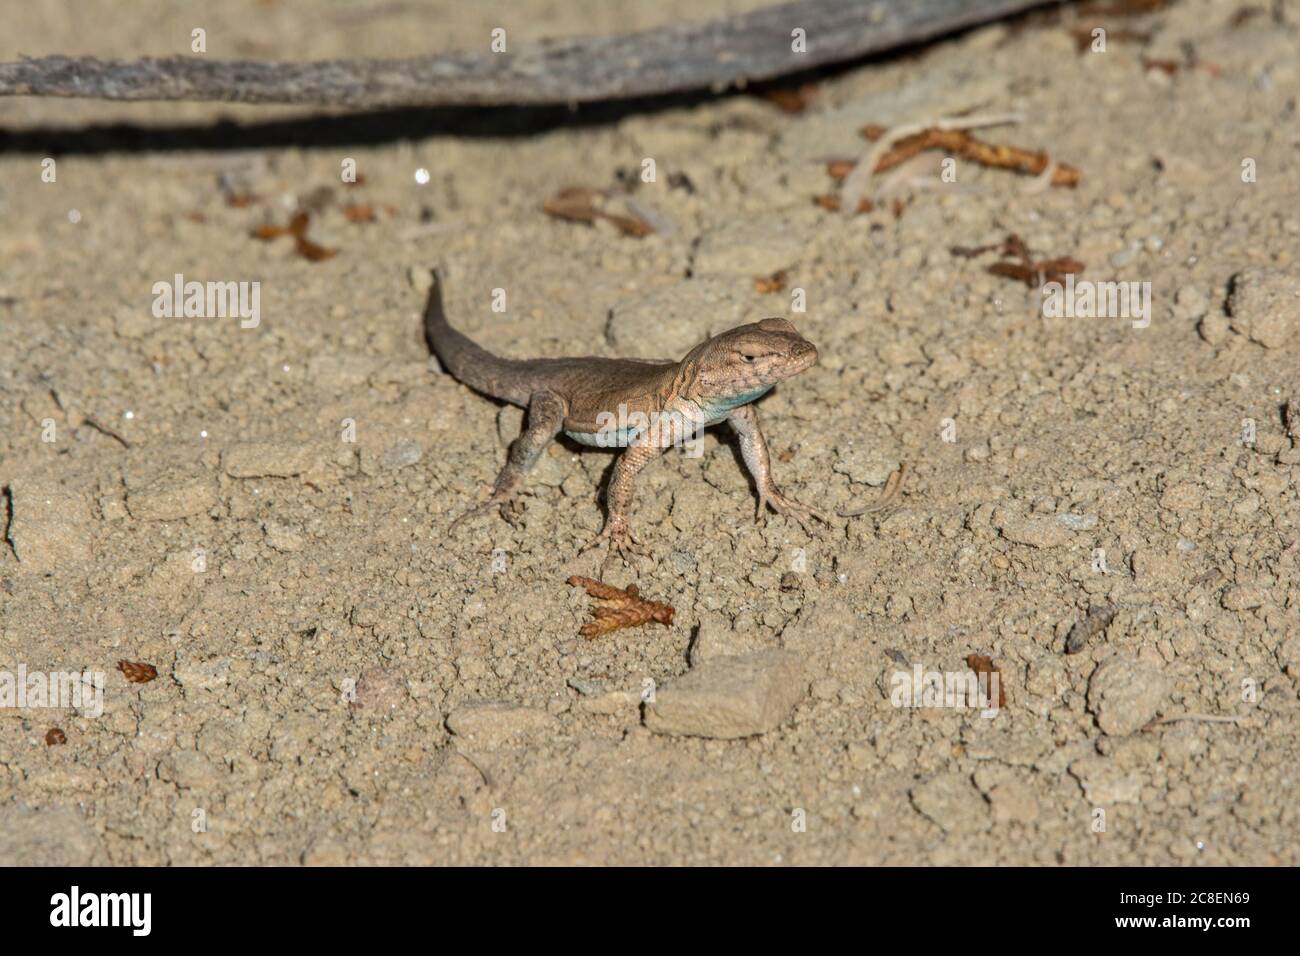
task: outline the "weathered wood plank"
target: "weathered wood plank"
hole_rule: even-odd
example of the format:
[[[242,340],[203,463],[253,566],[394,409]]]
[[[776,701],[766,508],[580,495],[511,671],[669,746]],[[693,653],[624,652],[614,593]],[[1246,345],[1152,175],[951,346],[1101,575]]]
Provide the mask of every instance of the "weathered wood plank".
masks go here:
[[[297,63],[210,60],[199,56],[142,59],[132,62],[50,56],[0,64],[0,94],[133,100],[176,100],[305,104],[366,109],[407,106],[530,105],[576,103],[656,95],[702,89],[722,90],[892,49],[1039,6],[1046,0],[800,0],[725,19],[683,23],[634,33],[543,42],[527,49],[508,53],[460,52],[400,60],[343,60]],[[805,30],[807,52],[792,51],[792,30]]]

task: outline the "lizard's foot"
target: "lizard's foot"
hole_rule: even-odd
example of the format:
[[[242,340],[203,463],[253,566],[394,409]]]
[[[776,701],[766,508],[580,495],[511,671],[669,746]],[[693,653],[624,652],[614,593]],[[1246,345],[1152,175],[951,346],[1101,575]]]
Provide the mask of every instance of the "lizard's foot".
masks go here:
[[[832,521],[827,514],[819,510],[805,505],[773,489],[765,495],[760,495],[756,517],[761,523],[766,521],[766,510],[769,506],[777,514],[793,518],[807,534],[815,536],[818,532],[817,527],[811,523],[814,518],[829,526]]]
[[[483,504],[469,509],[453,520],[447,531],[448,536],[454,535],[460,526],[465,522],[488,513],[495,509],[499,511],[502,518],[513,525],[518,512],[512,507],[514,493],[502,494],[495,493]]]
[[[632,557],[648,557],[650,553],[641,546],[640,540],[631,529],[626,521],[611,519],[606,521],[605,525],[601,532],[579,550],[579,555],[584,554],[604,543],[608,543],[609,551],[602,568],[608,565],[609,561],[616,555],[622,558],[625,564],[632,564]]]

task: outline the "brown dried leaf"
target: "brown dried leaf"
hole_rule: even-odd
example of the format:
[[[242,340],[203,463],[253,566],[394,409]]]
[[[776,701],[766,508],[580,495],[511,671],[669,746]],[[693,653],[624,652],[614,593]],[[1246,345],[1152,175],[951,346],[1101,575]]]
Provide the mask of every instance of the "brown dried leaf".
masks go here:
[[[654,232],[654,226],[638,217],[606,212],[600,206],[609,195],[604,191],[585,187],[567,187],[543,203],[543,211],[556,218],[590,224],[599,218],[610,222],[626,235],[641,238]]]
[[[1113,605],[1094,605],[1089,608],[1086,616],[1075,623],[1067,635],[1065,646],[1065,654],[1078,654],[1092,638],[1105,631],[1119,610]]]
[[[1157,70],[1171,76],[1182,70],[1183,64],[1176,60],[1161,58],[1154,58],[1143,56],[1141,62],[1144,69],[1148,71]]]
[[[787,277],[786,271],[782,270],[765,277],[755,277],[754,282],[756,291],[761,294],[773,294],[781,291],[786,287]]]
[[[295,236],[295,243],[296,251],[307,260],[314,262],[330,259],[337,254],[337,250],[326,248],[302,236]]]
[[[580,634],[589,639],[623,628],[634,627],[653,622],[671,626],[675,610],[670,605],[641,599],[636,584],[630,585],[624,590],[590,578],[574,575],[566,580],[569,585],[583,587],[589,595],[596,599],[592,614],[593,620],[581,627]]]
[[[828,160],[827,167],[827,174],[836,180],[841,180],[847,177],[854,167],[856,163],[852,160],[841,160]]]
[[[827,194],[814,197],[814,204],[829,211],[839,211],[841,203],[838,195]],[[860,214],[872,211],[876,206],[870,198],[864,198],[859,201],[856,212]]]
[[[342,211],[346,219],[351,222],[372,222],[376,220],[376,214],[372,206],[361,204],[351,204],[344,207]]]
[[[977,654],[971,654],[966,657],[966,664],[978,675],[985,675],[991,688],[992,675],[997,674],[998,692],[998,709],[1005,707],[1005,692],[1001,672],[989,657]]]
[[[117,669],[122,673],[127,681],[133,683],[146,683],[156,679],[158,673],[156,667],[148,663],[120,660],[117,665]]]
[[[1007,277],[1022,282],[1031,287],[1036,284],[1038,274],[1031,264],[1020,262],[1003,261],[988,265],[987,270],[990,274]]]
[[[49,746],[63,745],[67,743],[67,738],[65,733],[61,728],[54,727],[49,730],[45,736],[45,743]]]
[[[1045,151],[1032,151],[1010,145],[989,143],[978,139],[966,130],[946,130],[933,127],[901,139],[891,147],[879,161],[872,172],[881,173],[897,166],[925,150],[937,149],[987,167],[1005,169],[1028,175],[1041,175],[1052,161]],[[1081,175],[1077,169],[1066,164],[1057,164],[1052,174],[1052,185],[1072,188],[1078,184]]]

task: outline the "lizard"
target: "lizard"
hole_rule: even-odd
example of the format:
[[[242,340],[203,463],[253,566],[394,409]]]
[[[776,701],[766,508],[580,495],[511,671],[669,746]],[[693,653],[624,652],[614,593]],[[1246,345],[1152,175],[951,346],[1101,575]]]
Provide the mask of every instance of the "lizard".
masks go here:
[[[753,404],[778,383],[813,367],[819,359],[817,348],[783,318],[767,318],[708,337],[679,361],[598,357],[511,359],[491,353],[451,326],[444,311],[440,275],[434,270],[423,317],[425,339],[444,370],[461,383],[489,397],[527,409],[526,425],[511,446],[488,501],[461,514],[447,531],[450,535],[466,520],[497,508],[504,515],[538,457],[562,433],[585,447],[621,447],[606,493],[607,516],[601,532],[578,553],[605,543],[626,562],[632,554],[646,555],[631,525],[630,512],[638,472],[669,448],[698,435],[703,427],[727,422],[738,436],[742,458],[756,486],[758,521],[766,521],[767,509],[792,518],[811,534],[813,518],[830,525],[828,515],[782,494],[772,477],[769,452]]]

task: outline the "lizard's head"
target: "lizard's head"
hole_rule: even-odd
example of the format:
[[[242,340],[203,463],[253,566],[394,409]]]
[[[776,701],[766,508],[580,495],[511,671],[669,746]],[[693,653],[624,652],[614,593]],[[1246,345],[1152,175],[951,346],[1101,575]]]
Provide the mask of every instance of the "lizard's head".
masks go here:
[[[800,335],[790,322],[779,318],[770,318],[731,329],[712,338],[696,347],[688,358],[696,361],[696,387],[701,394],[711,397],[736,395],[759,389],[764,391],[779,382],[811,368],[819,360],[816,347]]]

